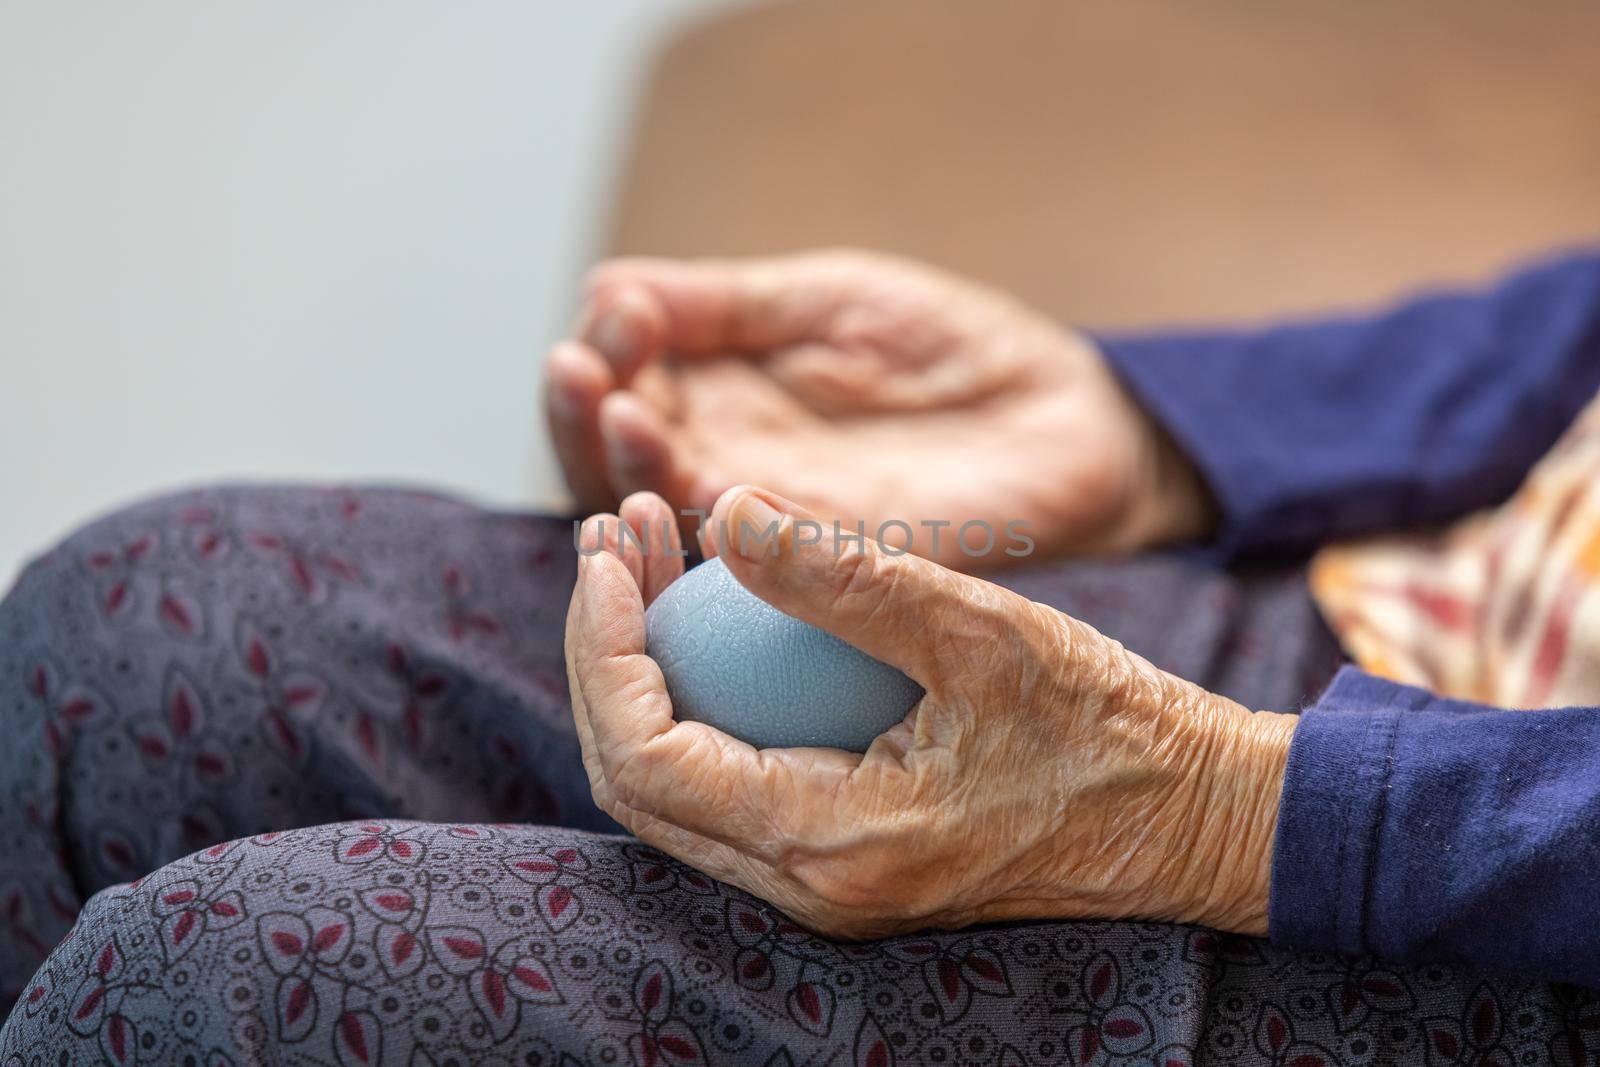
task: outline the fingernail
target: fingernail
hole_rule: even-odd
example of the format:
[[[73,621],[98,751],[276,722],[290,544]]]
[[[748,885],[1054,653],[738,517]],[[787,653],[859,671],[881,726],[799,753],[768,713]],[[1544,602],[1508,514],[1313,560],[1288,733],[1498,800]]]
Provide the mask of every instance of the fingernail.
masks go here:
[[[603,421],[601,431],[607,462],[623,471],[632,471],[642,468],[648,468],[655,457],[655,452],[650,443],[625,430],[609,427]]]
[[[782,549],[785,516],[757,494],[748,492],[739,498],[732,510],[733,529],[729,532],[735,551],[744,558],[757,561],[777,555]]]
[[[584,521],[580,531],[583,545],[587,551],[587,558],[593,558],[603,553],[620,557],[619,545],[615,543],[619,531],[616,526],[620,521],[615,515],[606,514],[592,516]],[[608,529],[613,532],[611,537],[607,536]]]
[[[595,346],[606,358],[614,362],[619,362],[627,356],[628,339],[626,319],[617,305],[600,314],[593,328],[593,338]]]
[[[562,383],[551,383],[548,388],[548,396],[551,407],[564,416],[574,416],[580,413],[583,406],[581,401],[571,388]]]

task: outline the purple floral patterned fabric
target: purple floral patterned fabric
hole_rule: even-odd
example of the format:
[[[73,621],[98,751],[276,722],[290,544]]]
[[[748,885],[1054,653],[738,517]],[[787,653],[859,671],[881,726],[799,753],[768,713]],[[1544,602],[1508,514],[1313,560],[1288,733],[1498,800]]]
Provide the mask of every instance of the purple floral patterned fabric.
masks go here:
[[[28,568],[0,607],[0,991],[15,1008],[0,1035],[0,1064],[715,1064],[1372,1063],[1589,1062],[1600,1050],[1600,1000],[1567,987],[1284,951],[1194,928],[1128,923],[1018,923],[848,946],[811,937],[764,904],[624,837],[589,801],[566,702],[560,634],[574,566],[569,522],[494,513],[404,491],[250,488],[201,491],[133,507],[90,525]],[[1320,688],[1339,660],[1294,571],[1228,576],[1169,557],[1035,569],[1009,580],[1032,597],[1072,612],[1168,668],[1258,707],[1293,708]]]

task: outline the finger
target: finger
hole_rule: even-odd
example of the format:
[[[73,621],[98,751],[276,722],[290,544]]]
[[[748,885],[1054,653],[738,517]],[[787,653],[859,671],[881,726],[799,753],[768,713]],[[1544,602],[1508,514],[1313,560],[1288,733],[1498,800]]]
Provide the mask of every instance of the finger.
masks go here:
[[[565,647],[574,722],[583,761],[596,805],[642,840],[682,860],[693,864],[715,877],[745,885],[746,868],[736,860],[737,853],[727,846],[617,803],[605,779],[575,670],[574,642],[581,637],[583,626],[580,620],[583,599],[575,586],[567,618]]]
[[[615,388],[614,377],[603,359],[591,348],[575,342],[562,342],[553,347],[547,357],[545,371],[545,406],[554,448],[580,515],[611,508],[616,499],[607,480],[603,445],[599,427],[599,409],[603,398]]]
[[[692,864],[713,877],[756,891],[762,880],[754,861],[729,846],[617,802],[605,778],[575,668],[574,642],[582,637],[583,625],[580,619],[583,598],[576,586],[567,617],[565,649],[573,714],[583,762],[596,805],[641,840],[684,862]]]
[[[685,354],[725,354],[732,350],[760,351],[821,336],[860,278],[861,265],[849,257],[826,253],[808,253],[793,256],[742,260],[685,260],[650,258],[620,258],[603,263],[592,272],[590,280],[591,303],[594,309],[591,337],[617,338],[646,346],[643,355],[627,357],[632,365],[655,354],[657,345]]]
[[[783,612],[822,628],[884,663],[898,667],[932,693],[944,679],[970,677],[975,670],[993,671],[992,657],[1004,653],[1013,637],[1010,619],[1030,602],[993,584],[949,570],[919,556],[886,550],[868,530],[863,538],[845,528],[846,537],[836,540],[832,524],[823,525],[797,504],[767,490],[741,485],[722,495],[712,513],[708,529],[720,542],[718,552],[734,575],[747,589]]]
[[[642,365],[660,351],[667,334],[666,312],[661,302],[649,289],[624,278],[604,287],[592,287],[577,329],[578,337],[591,346],[607,361],[620,384],[627,385]]]
[[[621,560],[636,589],[642,593],[645,579],[644,570],[643,545],[635,538],[635,531],[628,527],[617,514],[599,513],[583,521],[579,534],[579,552],[587,557],[603,553]]]
[[[630,391],[623,390],[611,393],[600,405],[600,435],[604,446],[607,477],[614,490],[623,495],[644,491],[652,492],[674,502],[686,501],[689,494],[689,480],[677,458],[666,424],[651,406]]]
[[[620,518],[634,531],[643,547],[643,601],[647,608],[684,570],[681,538],[676,514],[668,503],[655,493],[639,492],[625,498],[619,510]]]
[[[571,672],[605,782],[613,802],[754,855],[772,860],[786,835],[788,810],[803,792],[835,790],[851,761],[818,761],[812,750],[772,750],[761,752],[700,722],[675,722],[662,673],[644,651],[643,603],[615,556],[604,554],[585,558],[580,566],[578,595],[582,598],[571,643]]]
[[[595,804],[609,814],[614,805],[600,765],[598,751],[595,747],[576,672],[575,642],[579,640],[583,632],[581,619],[583,600],[580,583],[575,584],[569,604],[564,633],[564,657],[575,729],[579,739],[582,758]],[[581,573],[585,557],[580,556],[579,567]]]
[[[581,585],[573,585],[573,598],[566,614],[566,679],[570,685],[573,722],[589,782],[589,791],[597,806],[641,840],[702,869],[714,877],[747,886],[747,866],[735,860],[738,854],[733,848],[617,802],[605,777],[584,697],[576,668],[578,660],[573,648],[584,634]]]
[[[661,496],[677,508],[706,514],[730,480],[719,474],[710,459],[688,460],[655,408],[629,390],[613,393],[602,403],[600,420],[606,452],[608,481],[618,493],[649,492]],[[679,530],[679,545],[698,532],[696,517],[681,510],[674,514]]]

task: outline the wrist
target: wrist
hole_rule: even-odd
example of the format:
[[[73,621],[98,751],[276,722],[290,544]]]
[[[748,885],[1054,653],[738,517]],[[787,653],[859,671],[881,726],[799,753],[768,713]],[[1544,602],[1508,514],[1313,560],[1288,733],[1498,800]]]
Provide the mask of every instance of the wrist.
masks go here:
[[[1119,547],[1130,550],[1177,543],[1203,541],[1212,535],[1218,524],[1218,507],[1214,496],[1192,461],[1164,426],[1156,420],[1116,374],[1097,346],[1088,337],[1079,337],[1085,347],[1091,350],[1105,375],[1122,420],[1131,430],[1133,456],[1131,468],[1132,479]]]
[[[1288,754],[1298,716],[1271,712],[1252,712],[1226,701],[1227,706],[1215,719],[1212,741],[1200,748],[1201,759],[1195,770],[1190,857],[1178,912],[1181,919],[1221,930],[1259,936],[1267,934],[1273,849]]]
[[[1225,931],[1259,935],[1266,933],[1273,849],[1289,748],[1299,716],[1249,710],[1235,702],[1165,673],[1117,646],[1110,652],[1078,631],[1066,647],[1084,650],[1089,662],[1069,669],[1070,676],[1098,675],[1101,718],[1094,726],[1101,743],[1093,764],[1103,781],[1090,785],[1080,767],[1073,772],[1086,802],[1103,786],[1109,789],[1105,810],[1114,813],[1109,824],[1065,815],[1055,854],[1066,862],[1053,869],[1058,896],[1050,913],[1075,918],[1133,918],[1198,924]]]
[[[1151,504],[1151,513],[1146,523],[1142,544],[1149,546],[1205,541],[1212,537],[1218,527],[1218,507],[1213,494],[1190,459],[1166,430],[1152,419],[1141,407],[1137,409],[1146,429],[1148,481],[1147,497]]]

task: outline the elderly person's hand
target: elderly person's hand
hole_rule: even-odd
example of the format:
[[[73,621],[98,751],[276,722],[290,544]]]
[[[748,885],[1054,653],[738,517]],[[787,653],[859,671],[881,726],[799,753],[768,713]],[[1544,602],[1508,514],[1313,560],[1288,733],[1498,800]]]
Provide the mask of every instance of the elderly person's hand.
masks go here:
[[[909,262],[852,251],[741,261],[613,260],[595,269],[578,339],[558,343],[548,356],[546,394],[552,439],[582,511],[608,510],[632,491],[653,490],[678,508],[708,508],[727,487],[746,482],[771,486],[830,520],[919,523],[982,520],[996,529],[1022,519],[1043,554],[1127,549],[1202,536],[1213,521],[1208,495],[1188,461],[1121,388],[1092,344],[1002,295]],[[965,570],[977,565],[948,534],[938,544],[919,526],[912,550]],[[1003,552],[982,559],[1006,563]]]
[[[581,533],[587,547],[605,530],[606,552],[583,558],[568,620],[566,651],[574,711],[595,800],[647,843],[766,899],[813,930],[847,938],[1023,917],[1133,917],[1187,921],[1256,934],[1265,932],[1271,847],[1293,716],[1255,713],[1168,675],[1076,620],[995,586],[911,555],[889,555],[873,543],[799,545],[794,524],[807,513],[773,493],[739,486],[717,501],[711,529],[763,529],[781,519],[776,552],[731,538],[721,553],[736,578],[762,599],[903,670],[927,690],[916,708],[861,756],[830,749],[756,749],[701,723],[675,721],[661,672],[645,652],[645,605],[681,571],[681,560],[658,550],[642,554],[611,516],[594,516]],[[622,521],[659,531],[670,513],[659,497],[639,493],[623,503]]]

